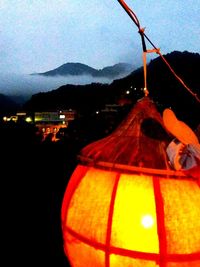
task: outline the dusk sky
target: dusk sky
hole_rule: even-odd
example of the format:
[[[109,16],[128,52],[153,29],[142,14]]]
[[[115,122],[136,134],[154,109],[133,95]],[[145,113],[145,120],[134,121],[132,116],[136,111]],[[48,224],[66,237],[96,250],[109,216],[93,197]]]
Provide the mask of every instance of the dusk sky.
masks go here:
[[[115,64],[119,62],[125,62],[130,63],[137,67],[142,66],[142,57],[141,42],[137,27],[126,13],[117,0],[76,0],[72,1],[66,0],[0,0],[0,56],[1,60],[0,69],[0,73],[6,73],[29,74],[35,72],[44,72],[56,68],[61,65],[68,62],[78,62],[83,63],[98,69]],[[200,0],[127,0],[126,2],[135,13],[140,21],[141,27],[145,27],[145,33],[156,46],[160,48],[162,54],[166,54],[175,50],[180,51],[186,51],[200,53]],[[155,55],[149,54],[149,59],[155,58]],[[148,48],[152,48],[148,43],[147,41]]]

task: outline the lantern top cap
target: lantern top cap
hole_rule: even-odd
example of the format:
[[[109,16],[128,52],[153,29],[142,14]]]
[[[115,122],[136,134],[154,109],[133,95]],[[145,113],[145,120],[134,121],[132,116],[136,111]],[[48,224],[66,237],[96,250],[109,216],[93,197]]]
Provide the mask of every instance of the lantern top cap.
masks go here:
[[[115,130],[108,136],[90,144],[83,148],[80,152],[80,157],[86,158],[91,162],[97,162],[101,161],[113,164],[120,164],[130,166],[159,169],[169,169],[168,162],[166,159],[166,148],[170,140],[170,136],[165,129],[161,115],[158,111],[153,101],[147,96],[145,96],[137,101],[136,103],[125,118]]]

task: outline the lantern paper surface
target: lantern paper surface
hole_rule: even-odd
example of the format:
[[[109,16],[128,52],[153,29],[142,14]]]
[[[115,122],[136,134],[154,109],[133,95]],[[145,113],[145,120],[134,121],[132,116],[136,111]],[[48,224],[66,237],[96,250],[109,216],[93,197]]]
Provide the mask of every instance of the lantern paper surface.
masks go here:
[[[110,136],[87,146],[81,152],[82,160],[73,173],[67,186],[62,205],[62,226],[64,249],[72,267],[180,267],[200,267],[200,193],[198,181],[175,171],[170,170],[166,157],[165,149],[168,141],[160,131],[156,138],[143,128],[143,122],[149,118],[163,124],[150,99],[146,98],[139,102],[121,126]],[[152,147],[156,148],[152,153]]]

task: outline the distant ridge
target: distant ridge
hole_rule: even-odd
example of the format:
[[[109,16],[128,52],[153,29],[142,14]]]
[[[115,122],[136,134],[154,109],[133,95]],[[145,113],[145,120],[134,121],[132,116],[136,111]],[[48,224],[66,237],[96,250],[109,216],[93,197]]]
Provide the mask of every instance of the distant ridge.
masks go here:
[[[85,64],[79,63],[67,63],[62,65],[55,69],[46,72],[40,73],[34,73],[31,75],[53,76],[51,77],[58,76],[66,76],[73,75],[71,76],[89,75],[93,77],[111,78],[111,79],[130,74],[134,69],[133,65],[126,63],[119,63],[112,66],[109,66],[99,70],[91,67]]]

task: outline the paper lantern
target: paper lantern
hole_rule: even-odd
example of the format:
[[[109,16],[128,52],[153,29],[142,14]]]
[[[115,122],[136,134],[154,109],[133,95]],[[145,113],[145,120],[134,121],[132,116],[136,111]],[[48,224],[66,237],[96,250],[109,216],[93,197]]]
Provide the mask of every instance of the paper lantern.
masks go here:
[[[67,186],[62,205],[62,226],[64,246],[64,250],[72,266],[77,267],[179,267],[200,267],[200,192],[197,180],[176,171],[170,170],[165,151],[169,141],[167,134],[163,128],[162,120],[153,103],[149,98],[145,97],[137,103],[127,117],[115,131],[110,136],[86,146],[80,153],[80,163],[76,168]]]

